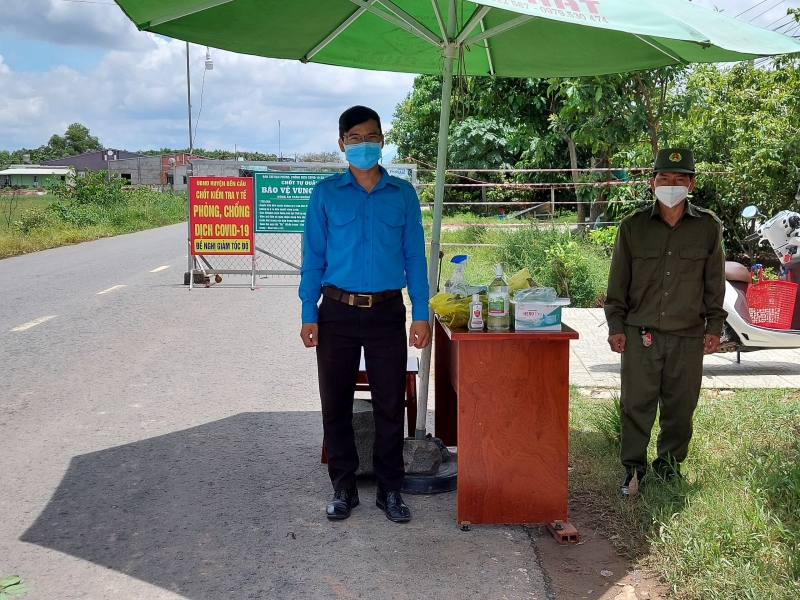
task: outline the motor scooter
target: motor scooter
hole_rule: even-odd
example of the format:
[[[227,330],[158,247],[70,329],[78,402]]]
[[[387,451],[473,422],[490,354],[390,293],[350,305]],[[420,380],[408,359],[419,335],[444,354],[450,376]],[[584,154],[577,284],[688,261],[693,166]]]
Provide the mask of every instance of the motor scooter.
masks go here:
[[[746,295],[753,274],[750,269],[737,262],[727,261],[725,265],[725,287],[724,308],[728,314],[723,330],[718,352],[737,352],[737,364],[740,360],[740,353],[760,350],[800,348],[800,286],[798,286],[790,329],[767,328],[752,323]],[[768,241],[781,263],[781,279],[788,279],[796,284],[800,282],[800,213],[786,210],[781,211],[771,218],[761,215],[755,206],[747,206],[742,213],[742,217],[749,220],[763,219],[762,224],[756,224],[754,232],[746,237],[744,241]],[[800,186],[795,199],[800,200]]]

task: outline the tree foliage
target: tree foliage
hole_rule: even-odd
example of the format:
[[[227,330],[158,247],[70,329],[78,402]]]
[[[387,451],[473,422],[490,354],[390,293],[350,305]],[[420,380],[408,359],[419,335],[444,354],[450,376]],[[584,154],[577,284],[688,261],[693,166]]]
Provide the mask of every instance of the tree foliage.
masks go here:
[[[90,135],[89,129],[80,123],[74,123],[68,126],[63,136],[55,133],[46,144],[30,149],[24,148],[14,151],[0,151],[0,165],[22,164],[24,155],[30,155],[30,162],[34,164],[75,155],[94,150],[102,150],[103,146],[97,137]]]
[[[789,56],[759,65],[748,62],[721,66],[668,67],[656,70],[591,77],[546,80],[467,77],[455,82],[447,161],[451,168],[472,169],[533,168],[568,169],[609,166],[609,172],[576,175],[573,179],[568,173],[518,174],[508,177],[469,174],[480,181],[573,183],[576,187],[570,198],[595,207],[592,218],[602,209],[608,219],[617,219],[651,197],[646,181],[649,173],[639,174],[640,185],[602,185],[608,180],[629,181],[631,176],[620,167],[649,167],[659,147],[674,146],[692,148],[700,173],[692,200],[717,212],[726,225],[726,247],[733,252],[741,251],[743,232],[740,211],[747,204],[757,204],[765,215],[794,206],[794,195],[800,175],[800,60]],[[442,79],[430,75],[416,78],[413,91],[397,106],[390,137],[403,154],[430,164],[435,164]],[[489,193],[483,200],[529,199],[524,190],[504,188],[505,192]],[[476,188],[450,188],[447,196],[475,200]]]
[[[756,204],[764,214],[771,216],[780,210],[793,207],[795,190],[800,177],[800,61],[793,59],[780,59],[772,68],[759,68],[745,61],[728,68],[704,65],[695,67],[686,77],[676,95],[682,106],[667,125],[671,144],[694,149],[698,170],[709,174],[699,175],[692,201],[716,211],[725,224],[727,248],[734,249],[742,248],[743,224],[739,216],[744,205]]]
[[[117,173],[109,175],[109,172],[104,170],[95,172],[88,170],[81,176],[77,175],[74,169],[70,169],[70,174],[63,180],[48,185],[48,191],[61,201],[78,205],[86,205],[91,204],[101,206],[117,205],[125,203],[125,194],[121,191],[127,182]]]

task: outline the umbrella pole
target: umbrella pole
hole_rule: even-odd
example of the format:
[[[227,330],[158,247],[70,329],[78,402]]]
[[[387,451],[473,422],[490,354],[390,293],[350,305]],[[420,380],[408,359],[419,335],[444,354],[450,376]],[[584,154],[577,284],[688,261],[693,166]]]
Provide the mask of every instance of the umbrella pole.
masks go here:
[[[453,79],[453,67],[456,48],[456,43],[448,41],[444,48],[443,80],[436,174],[435,195],[431,243],[430,248],[428,281],[431,294],[434,293],[437,280],[440,243],[441,219],[443,202],[450,113],[450,104]],[[418,393],[417,422],[414,439],[424,439],[426,435],[427,407],[433,339],[430,344],[422,350],[419,378],[420,382]],[[455,2],[450,2],[448,13],[448,38],[452,39],[455,31],[451,31],[455,24]],[[429,308],[429,321],[432,332],[434,325],[433,310]]]

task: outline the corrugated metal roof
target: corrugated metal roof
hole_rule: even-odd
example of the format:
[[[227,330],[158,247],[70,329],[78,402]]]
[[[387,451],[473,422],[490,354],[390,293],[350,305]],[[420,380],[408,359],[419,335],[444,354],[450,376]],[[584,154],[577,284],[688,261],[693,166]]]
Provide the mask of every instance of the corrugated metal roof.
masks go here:
[[[16,166],[16,165],[4,170],[0,171],[0,176],[7,175],[41,175],[45,176],[50,175],[67,175],[70,173],[70,169],[65,167],[30,167]]]

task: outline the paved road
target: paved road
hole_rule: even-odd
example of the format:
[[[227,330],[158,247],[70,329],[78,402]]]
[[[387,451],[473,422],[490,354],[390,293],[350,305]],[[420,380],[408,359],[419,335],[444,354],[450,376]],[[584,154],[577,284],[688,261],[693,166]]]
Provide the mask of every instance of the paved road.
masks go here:
[[[362,483],[362,503],[344,523],[327,523],[322,514],[331,488],[324,468],[318,464],[321,436],[313,353],[304,350],[298,340],[299,305],[295,278],[260,280],[261,289],[250,291],[244,278],[190,291],[181,284],[185,265],[185,225],[169,227],[0,261],[0,474],[0,576],[17,572],[33,589],[26,599],[324,598],[543,599],[547,596],[533,541],[522,526],[482,526],[463,533],[455,525],[455,494],[407,498],[415,519],[407,526],[392,525],[373,505],[374,483]]]

